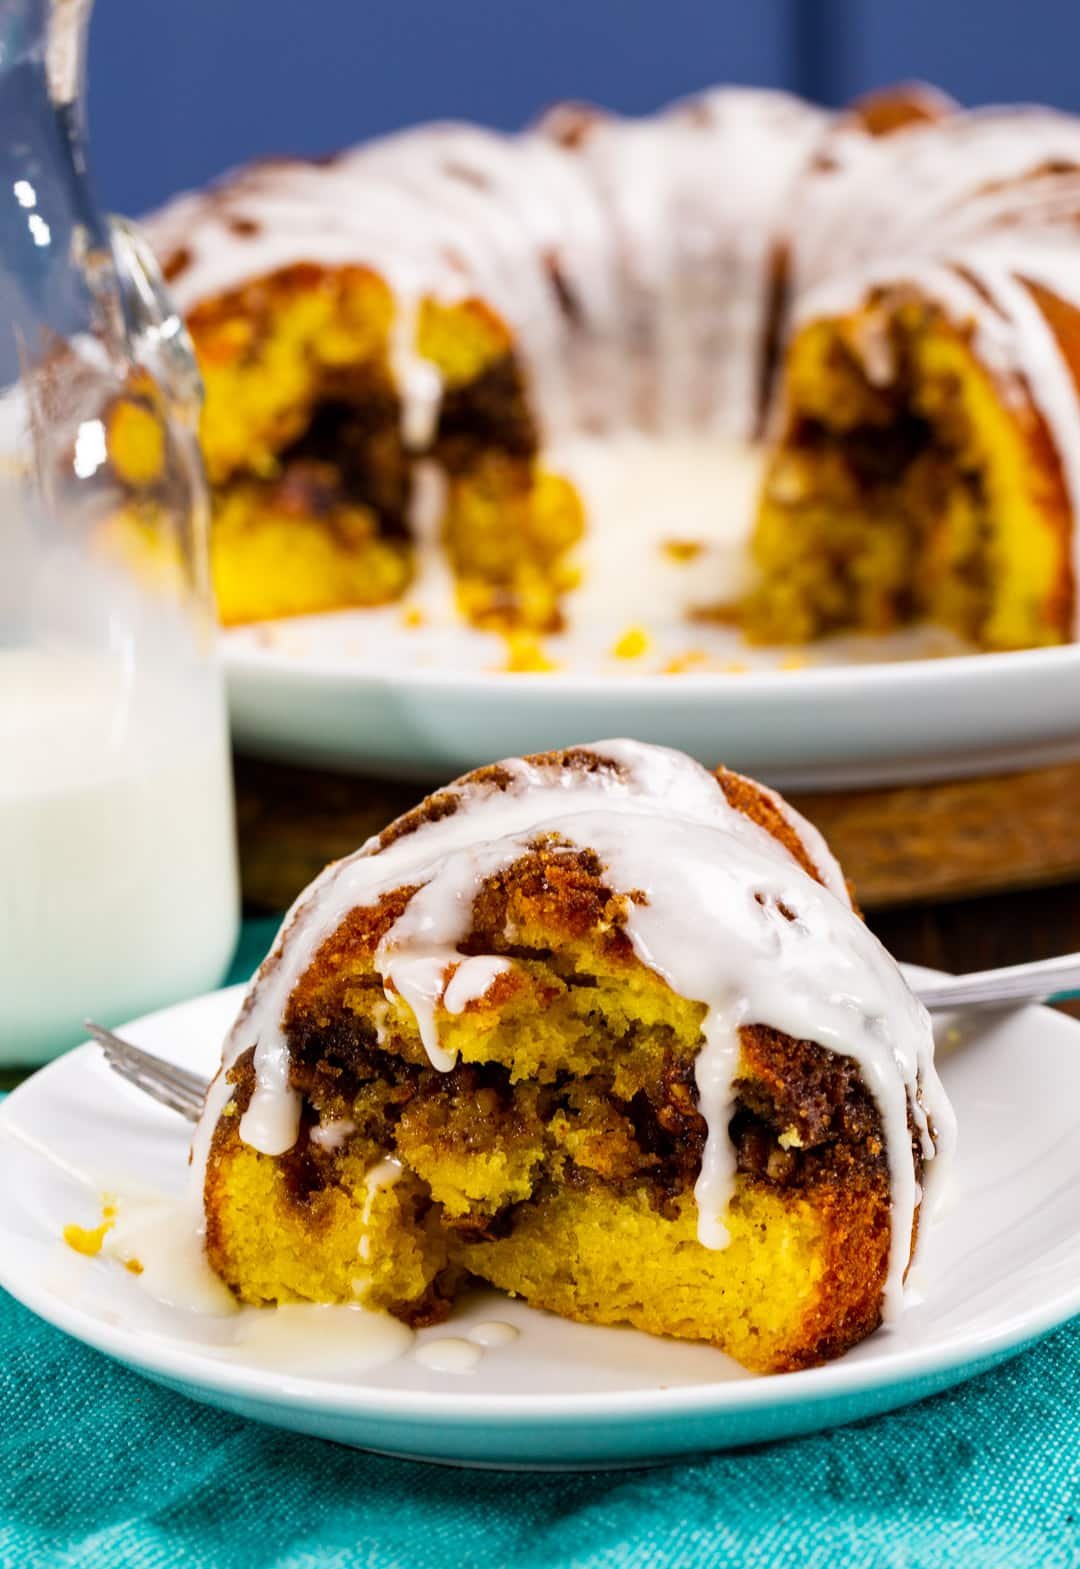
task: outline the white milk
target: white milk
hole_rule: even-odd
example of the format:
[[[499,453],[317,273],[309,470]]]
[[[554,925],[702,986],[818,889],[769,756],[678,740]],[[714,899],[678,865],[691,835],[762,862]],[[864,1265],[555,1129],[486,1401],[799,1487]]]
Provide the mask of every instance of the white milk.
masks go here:
[[[131,659],[37,649],[0,649],[0,1063],[36,1062],[82,1039],[84,1016],[114,1023],[213,987],[221,981],[237,936],[238,900],[229,758],[222,700],[213,668],[164,677],[135,667]]]

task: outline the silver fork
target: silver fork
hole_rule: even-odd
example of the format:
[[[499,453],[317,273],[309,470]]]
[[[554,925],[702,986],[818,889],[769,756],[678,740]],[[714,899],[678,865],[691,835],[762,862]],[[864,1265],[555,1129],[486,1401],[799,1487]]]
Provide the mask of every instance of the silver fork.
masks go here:
[[[931,1012],[965,1011],[969,1009],[1007,1008],[1033,1002],[1054,1003],[1080,995],[1080,952],[1048,959],[916,984],[914,992]],[[138,1047],[88,1019],[84,1022],[89,1036],[101,1046],[110,1068],[149,1096],[192,1122],[198,1121],[208,1085],[205,1080]]]
[[[83,1023],[89,1035],[102,1049],[109,1067],[150,1097],[192,1122],[198,1121],[208,1086],[207,1081],[192,1073],[140,1048],[87,1018]]]

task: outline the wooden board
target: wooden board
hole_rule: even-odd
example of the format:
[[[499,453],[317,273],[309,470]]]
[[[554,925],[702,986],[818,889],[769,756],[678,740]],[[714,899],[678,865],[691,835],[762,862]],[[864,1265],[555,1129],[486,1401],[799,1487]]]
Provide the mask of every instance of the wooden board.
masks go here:
[[[867,910],[1039,886],[1080,877],[1080,763],[1046,769],[928,785],[795,796],[792,802],[823,830]],[[242,881],[246,902],[255,909],[282,910],[327,862],[348,853],[419,798],[418,786],[321,772],[237,757],[236,774]]]

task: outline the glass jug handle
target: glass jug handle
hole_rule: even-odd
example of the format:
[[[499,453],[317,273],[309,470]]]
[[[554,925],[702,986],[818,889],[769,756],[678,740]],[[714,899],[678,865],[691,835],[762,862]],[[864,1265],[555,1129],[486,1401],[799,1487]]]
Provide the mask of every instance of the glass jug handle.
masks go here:
[[[171,412],[193,427],[197,425],[202,403],[203,389],[192,341],[181,316],[172,303],[156,257],[135,223],[113,215],[108,222],[127,356],[150,373],[168,399]]]

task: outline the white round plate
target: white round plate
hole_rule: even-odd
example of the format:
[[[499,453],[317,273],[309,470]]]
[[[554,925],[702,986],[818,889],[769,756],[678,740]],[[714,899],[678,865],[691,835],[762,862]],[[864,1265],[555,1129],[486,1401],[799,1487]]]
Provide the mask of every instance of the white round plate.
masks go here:
[[[800,668],[785,668],[780,652],[752,655],[746,669],[670,675],[643,672],[598,655],[579,671],[513,674],[497,669],[506,654],[497,638],[459,631],[405,631],[389,612],[345,612],[232,630],[222,640],[234,737],[243,751],[296,763],[424,780],[444,779],[496,758],[625,734],[686,751],[710,767],[720,761],[784,789],[842,788],[927,780],[1058,762],[1080,756],[1080,645],[1015,653],[921,657],[929,633],[890,640],[844,639],[800,653]]]
[[[490,1294],[457,1310],[448,1327],[420,1332],[418,1339],[464,1334],[478,1318],[510,1320],[522,1331],[515,1343],[486,1353],[475,1372],[463,1375],[429,1371],[410,1353],[378,1371],[356,1376],[283,1376],[264,1364],[221,1360],[188,1328],[181,1329],[117,1262],[79,1256],[59,1241],[65,1223],[94,1224],[102,1190],[122,1193],[132,1185],[176,1192],[184,1179],[188,1127],[112,1075],[95,1049],[84,1045],[33,1076],[0,1106],[0,1283],[40,1317],[129,1366],[197,1400],[274,1425],[385,1452],[456,1464],[564,1468],[629,1465],[801,1434],[881,1413],[953,1385],[1001,1361],[1080,1311],[1080,1239],[1075,1196],[1080,1187],[1080,1147],[1073,1111],[1080,1096],[1080,1024],[1042,1008],[1028,1008],[951,1031],[941,1068],[959,1115],[961,1142],[950,1205],[925,1240],[903,1319],[830,1366],[795,1374],[753,1378],[709,1348],[665,1341],[627,1330],[574,1325]],[[179,1063],[209,1073],[241,993],[235,987],[143,1019],[123,1033]]]

